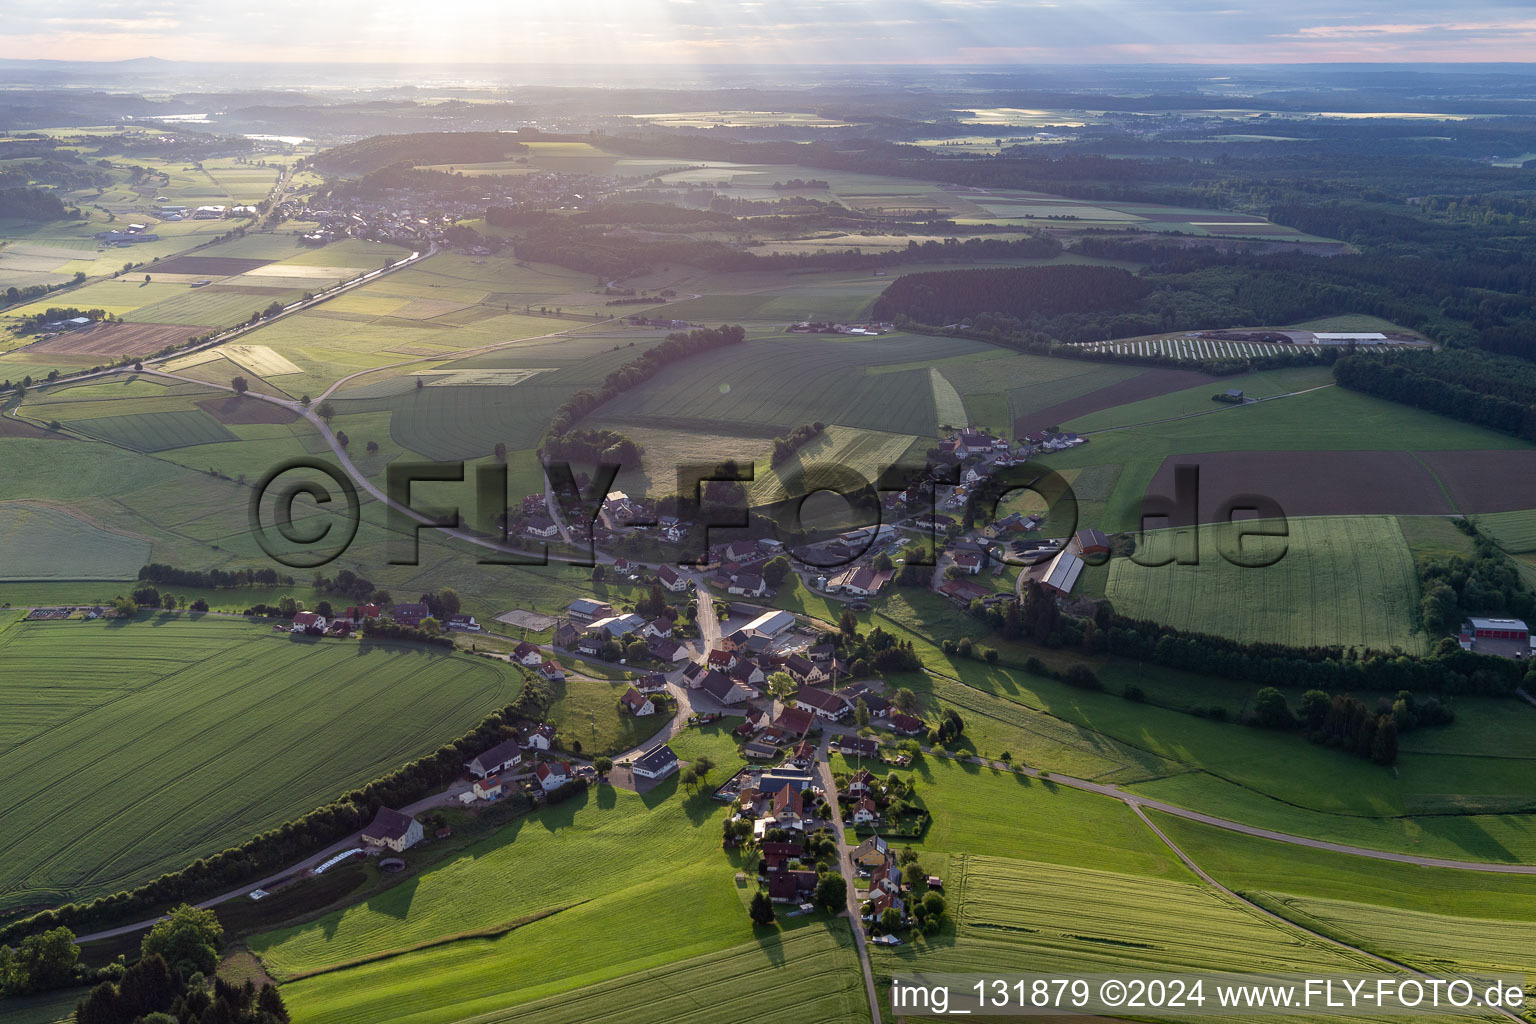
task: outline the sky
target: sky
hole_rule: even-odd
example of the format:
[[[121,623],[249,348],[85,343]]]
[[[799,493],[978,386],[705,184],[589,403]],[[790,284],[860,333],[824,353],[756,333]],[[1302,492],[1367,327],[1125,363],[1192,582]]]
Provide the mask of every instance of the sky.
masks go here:
[[[445,62],[621,64],[857,64],[1214,63],[1531,61],[1536,58],[1536,5],[1469,0],[1451,4],[1436,0],[869,0],[388,0],[5,0],[0,57],[106,61],[149,56],[178,60],[327,61],[397,63]]]

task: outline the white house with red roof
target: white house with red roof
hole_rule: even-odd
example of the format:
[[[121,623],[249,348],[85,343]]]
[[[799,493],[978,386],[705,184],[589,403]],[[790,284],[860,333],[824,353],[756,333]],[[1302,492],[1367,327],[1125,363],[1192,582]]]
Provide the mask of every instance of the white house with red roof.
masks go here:
[[[535,776],[543,791],[548,792],[556,789],[570,781],[571,775],[571,766],[565,762],[541,762],[535,771]]]

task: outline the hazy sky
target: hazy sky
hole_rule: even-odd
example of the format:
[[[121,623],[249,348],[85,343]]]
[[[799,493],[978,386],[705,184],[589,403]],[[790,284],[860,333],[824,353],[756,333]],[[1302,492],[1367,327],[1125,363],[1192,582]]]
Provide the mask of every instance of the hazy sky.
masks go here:
[[[5,0],[0,57],[110,60],[141,56],[189,60],[443,61],[625,63],[991,63],[1082,62],[1528,61],[1536,59],[1536,6],[1478,0],[1265,0],[756,0],[255,0]]]

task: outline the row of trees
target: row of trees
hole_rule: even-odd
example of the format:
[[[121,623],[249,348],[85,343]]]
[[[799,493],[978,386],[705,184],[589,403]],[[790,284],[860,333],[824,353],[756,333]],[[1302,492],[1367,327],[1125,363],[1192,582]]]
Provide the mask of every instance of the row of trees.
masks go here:
[[[190,570],[159,563],[150,563],[139,569],[138,580],[159,585],[170,585],[198,589],[232,589],[249,586],[266,586],[291,585],[295,582],[291,576],[281,575],[271,568],[224,570],[219,569],[201,570]]]
[[[825,424],[819,421],[794,428],[787,437],[778,437],[774,439],[771,457],[771,465],[776,467],[786,462],[793,457],[795,453],[824,432]]]
[[[1420,704],[1410,691],[1399,691],[1394,698],[1381,697],[1373,710],[1362,700],[1349,694],[1330,694],[1321,690],[1308,690],[1300,698],[1299,713],[1292,711],[1283,693],[1274,687],[1264,687],[1257,694],[1247,723],[1263,728],[1303,730],[1312,742],[1341,749],[1383,765],[1393,765],[1397,760],[1399,735],[1417,728],[1451,724],[1456,717],[1450,706],[1432,697]]]

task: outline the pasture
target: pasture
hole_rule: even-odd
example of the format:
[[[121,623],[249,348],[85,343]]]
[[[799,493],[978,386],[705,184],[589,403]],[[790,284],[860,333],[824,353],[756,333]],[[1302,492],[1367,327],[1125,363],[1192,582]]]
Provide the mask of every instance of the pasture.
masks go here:
[[[1112,559],[1105,592],[1120,613],[1136,618],[1149,618],[1183,630],[1213,634],[1244,642],[1267,641],[1302,647],[1320,645],[1423,652],[1428,642],[1417,624],[1418,585],[1412,557],[1393,517],[1299,518],[1259,528],[1283,526],[1288,537],[1239,536],[1239,531],[1255,528],[1246,524],[1201,526],[1197,532],[1198,564],[1153,564],[1175,556],[1181,543],[1180,530],[1161,530],[1144,533],[1135,558]]]
[[[389,644],[296,640],[239,619],[155,614],[133,622],[21,622],[0,635],[9,668],[0,689],[0,766],[8,831],[0,841],[0,906],[11,908],[94,896],[132,886],[296,816],[464,732],[489,711],[514,699],[521,677],[498,663]]]

